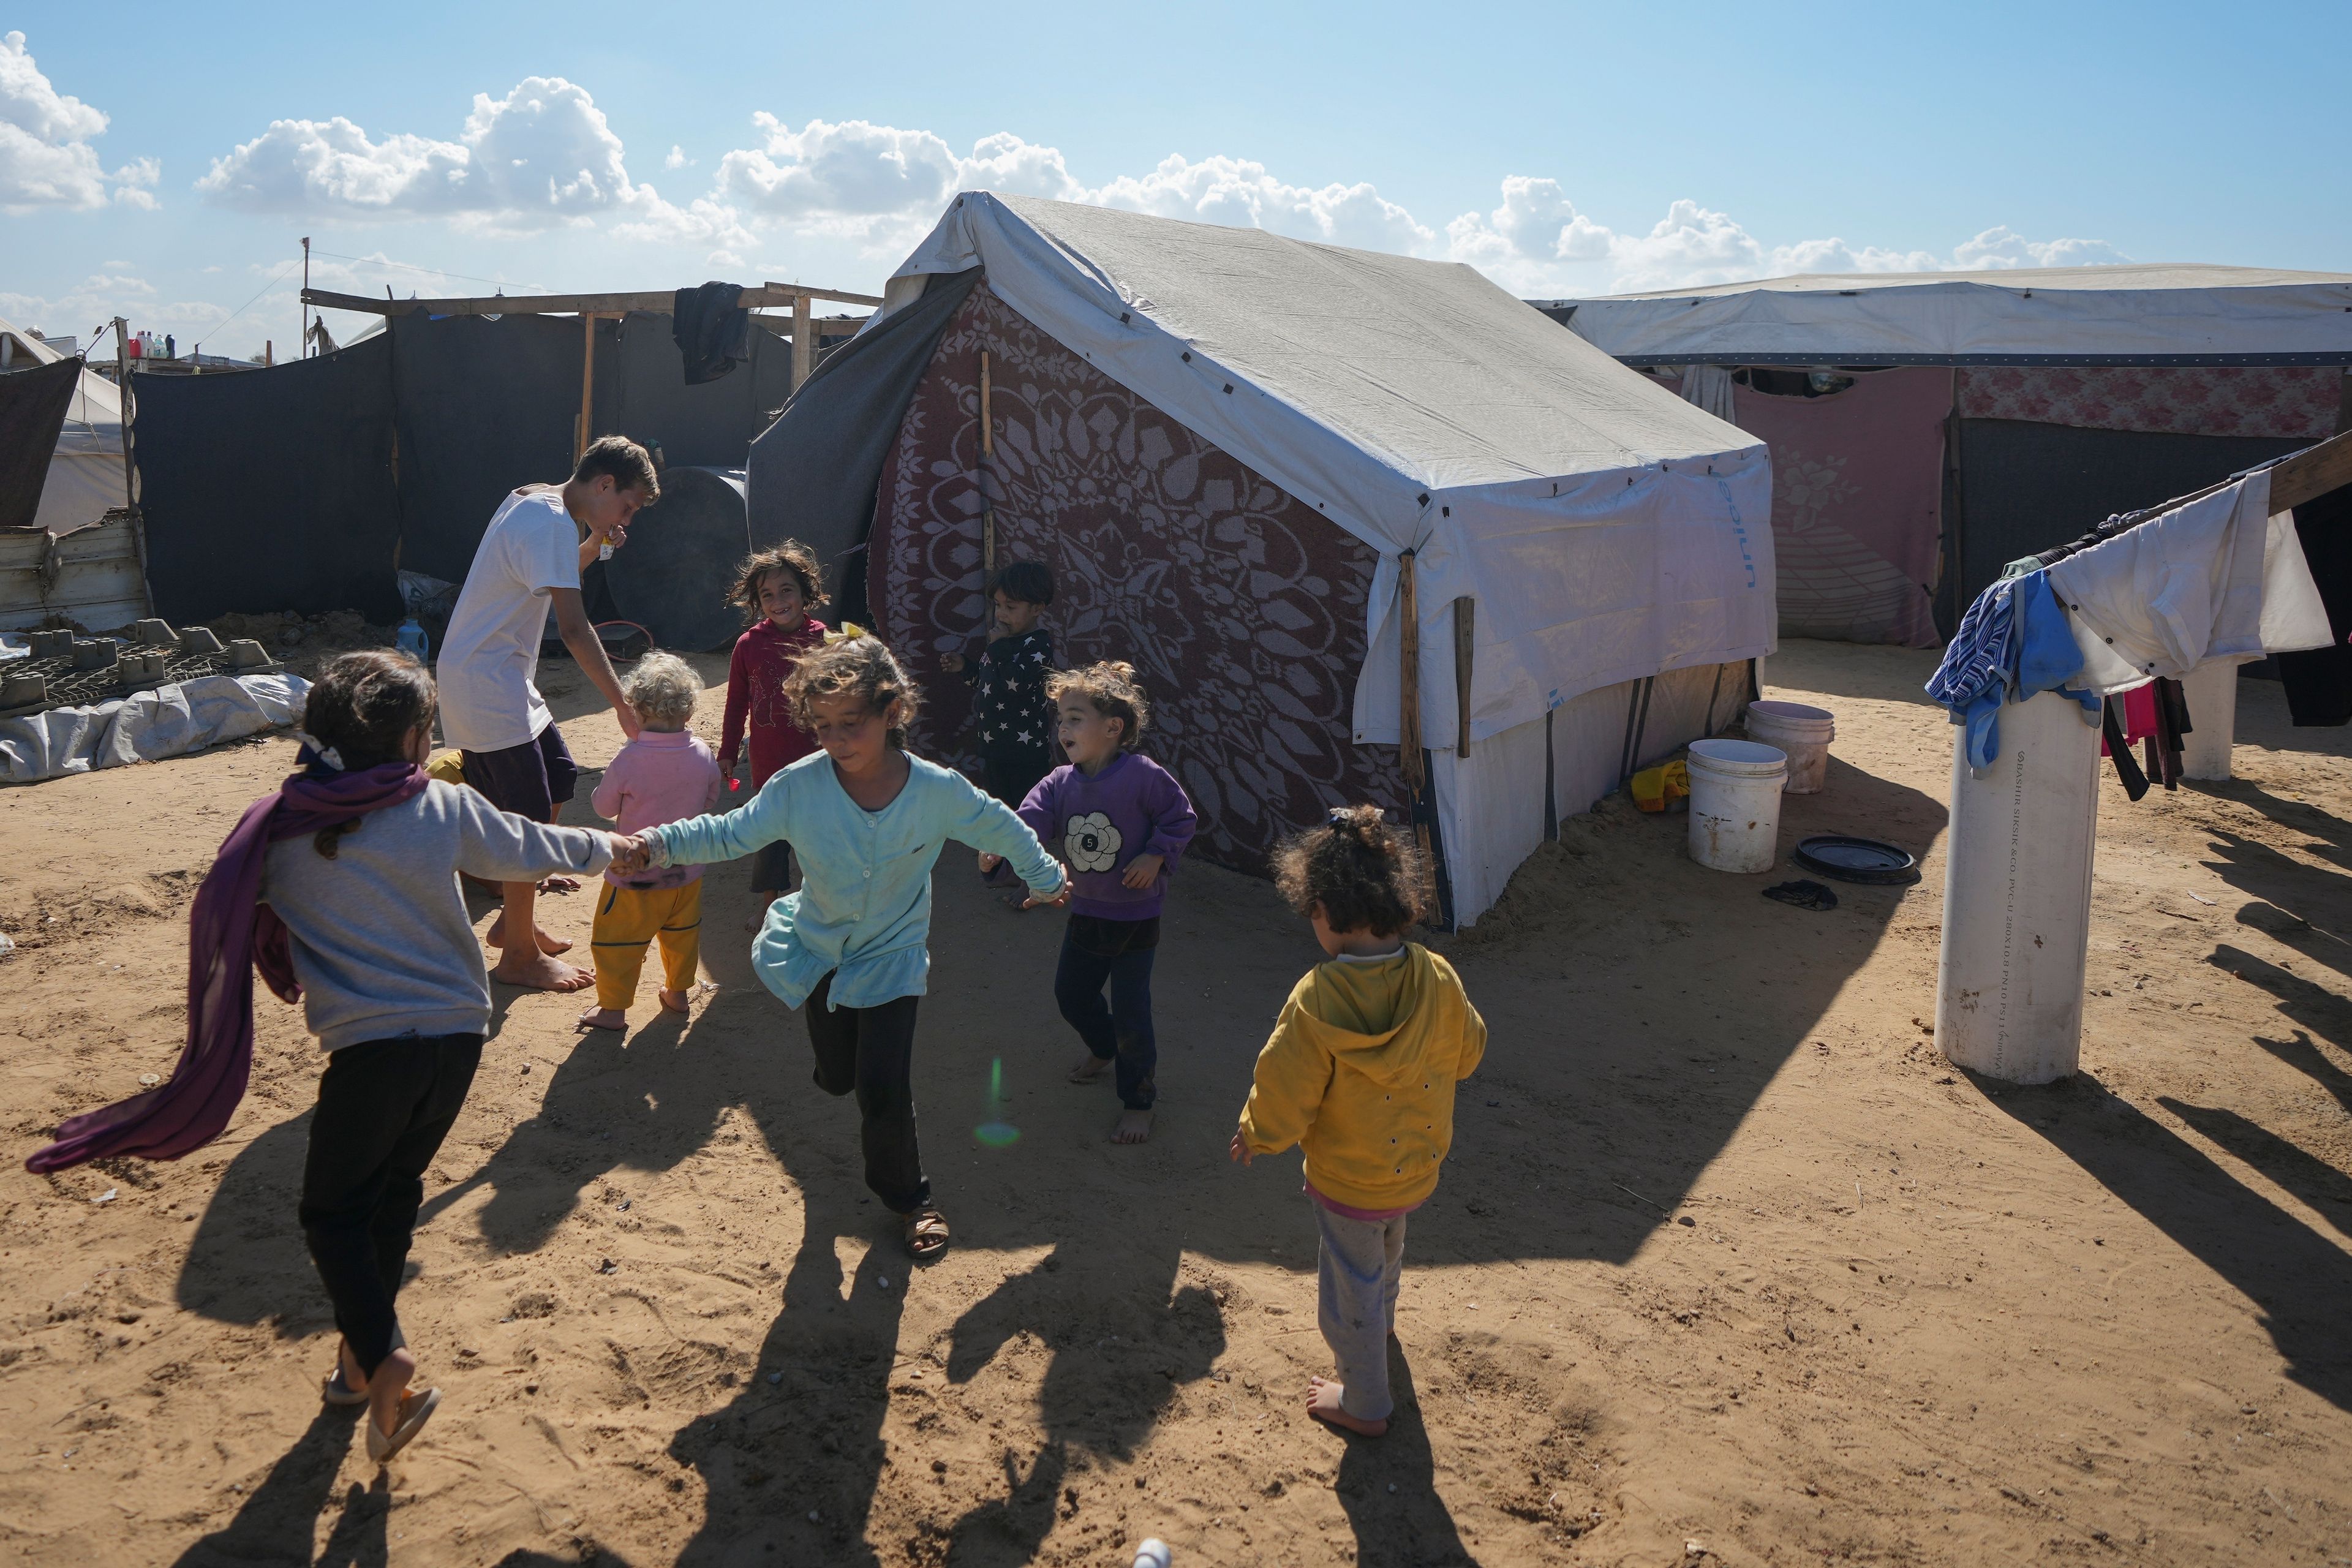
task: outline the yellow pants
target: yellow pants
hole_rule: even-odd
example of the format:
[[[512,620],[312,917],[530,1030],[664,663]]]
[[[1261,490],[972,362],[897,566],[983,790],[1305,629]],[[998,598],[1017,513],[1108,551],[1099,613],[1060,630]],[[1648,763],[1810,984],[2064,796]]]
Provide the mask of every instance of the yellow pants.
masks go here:
[[[626,1011],[634,998],[649,942],[659,940],[667,990],[688,992],[696,984],[698,965],[701,881],[698,878],[676,888],[632,889],[604,884],[593,924],[592,944],[598,1005],[607,1010]]]

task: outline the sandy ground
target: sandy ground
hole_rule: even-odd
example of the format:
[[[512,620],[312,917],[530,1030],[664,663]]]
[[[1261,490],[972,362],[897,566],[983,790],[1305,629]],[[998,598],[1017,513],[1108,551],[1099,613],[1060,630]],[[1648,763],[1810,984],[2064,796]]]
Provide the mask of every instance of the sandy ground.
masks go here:
[[[317,1403],[332,1333],[292,1217],[319,1060],[292,1011],[262,995],[254,1089],[223,1141],[179,1163],[0,1175],[0,1555],[26,1563],[1119,1563],[1139,1536],[1170,1540],[1178,1563],[2341,1563],[2350,1558],[2352,1225],[2352,755],[2344,732],[2289,731],[2275,686],[2245,684],[2236,781],[2131,804],[2105,786],[2084,1074],[2063,1087],[2017,1091],[1951,1071],[1929,1040],[1950,730],[1916,694],[1931,655],[1800,644],[1770,662],[1771,692],[1834,708],[1841,729],[1827,793],[1790,802],[1783,829],[1872,832],[1927,853],[1916,889],[1848,889],[1830,914],[1788,909],[1682,858],[1682,824],[1615,808],[1571,821],[1473,932],[1444,940],[1494,1031],[1486,1068],[1465,1090],[1448,1178],[1412,1224],[1401,1317],[1401,1417],[1382,1442],[1347,1441],[1298,1414],[1304,1380],[1327,1367],[1315,1323],[1313,1231],[1292,1158],[1232,1169],[1222,1156],[1254,1055],[1312,939],[1262,882],[1196,866],[1176,882],[1158,983],[1164,1100],[1151,1144],[1110,1148],[1111,1093],[1059,1081],[1072,1047],[1047,990],[1059,920],[987,902],[955,853],[944,863],[917,1072],[929,1161],[958,1247],[917,1274],[858,1181],[853,1113],[813,1089],[802,1027],[748,973],[743,868],[711,875],[706,992],[684,1023],[640,1006],[629,1036],[574,1037],[577,1000],[504,994],[475,1094],[435,1169],[404,1316],[444,1411],[387,1471],[367,1464],[352,1419]],[[181,1037],[186,901],[234,816],[289,764],[275,738],[0,795],[0,923],[16,940],[0,1062],[12,1150],[170,1066]],[[610,758],[615,727],[592,712],[565,724],[584,764]],[[589,900],[541,905],[584,943]],[[992,1150],[971,1130],[1000,1114],[1022,1137]],[[588,706],[560,667],[559,711]]]

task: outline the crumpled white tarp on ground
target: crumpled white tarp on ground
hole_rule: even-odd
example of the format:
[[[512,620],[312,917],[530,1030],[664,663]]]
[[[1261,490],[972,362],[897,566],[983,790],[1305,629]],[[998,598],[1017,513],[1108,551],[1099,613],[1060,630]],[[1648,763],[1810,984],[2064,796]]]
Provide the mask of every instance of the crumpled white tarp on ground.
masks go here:
[[[0,721],[0,784],[30,784],[68,774],[171,757],[299,721],[310,683],[289,672],[241,677],[215,676],[161,687],[93,707],[59,709]]]

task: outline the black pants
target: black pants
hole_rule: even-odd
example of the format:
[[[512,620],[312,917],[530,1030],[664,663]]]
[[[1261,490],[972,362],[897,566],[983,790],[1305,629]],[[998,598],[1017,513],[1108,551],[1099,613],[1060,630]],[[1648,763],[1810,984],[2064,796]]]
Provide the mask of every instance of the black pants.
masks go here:
[[[1156,1047],[1150,988],[1160,924],[1157,917],[1142,921],[1112,921],[1073,913],[1066,929],[1055,981],[1055,995],[1061,1013],[1097,1059],[1116,1061],[1116,1083],[1122,1104],[1131,1110],[1150,1110],[1156,1101]]]
[[[911,1089],[911,1055],[919,996],[902,996],[872,1007],[828,1007],[832,974],[826,975],[804,1004],[803,1012],[815,1058],[814,1081],[827,1094],[838,1097],[855,1091],[861,1116],[861,1138],[866,1185],[887,1207],[903,1215],[930,1204],[930,1187],[922,1169]]]
[[[999,746],[984,752],[983,770],[987,793],[1017,812],[1031,789],[1056,764],[1053,753],[1045,745],[1035,747]]]
[[[331,1051],[314,1113],[299,1213],[309,1249],[334,1309],[335,1322],[370,1377],[389,1353],[404,1343],[394,1307],[423,1195],[422,1178],[461,1108],[480,1059],[485,1037],[471,1034],[373,1041]]]

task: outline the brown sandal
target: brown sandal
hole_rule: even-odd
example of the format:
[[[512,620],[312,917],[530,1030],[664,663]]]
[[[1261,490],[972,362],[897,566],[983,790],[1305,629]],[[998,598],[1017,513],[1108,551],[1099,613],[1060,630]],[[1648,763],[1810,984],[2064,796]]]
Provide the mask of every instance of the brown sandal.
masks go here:
[[[910,1256],[918,1262],[929,1261],[943,1252],[949,1245],[950,1235],[948,1224],[940,1211],[932,1205],[911,1211],[904,1216],[903,1237]]]

